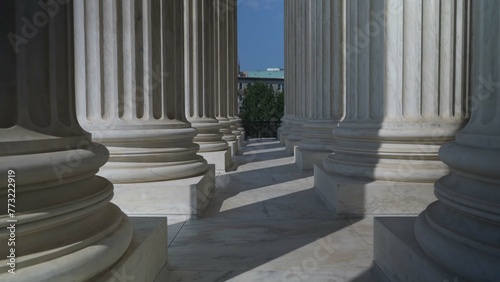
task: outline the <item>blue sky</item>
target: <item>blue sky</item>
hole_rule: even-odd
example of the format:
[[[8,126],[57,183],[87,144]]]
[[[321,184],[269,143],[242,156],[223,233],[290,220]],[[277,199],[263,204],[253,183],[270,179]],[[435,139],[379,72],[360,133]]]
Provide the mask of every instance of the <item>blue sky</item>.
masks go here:
[[[238,0],[238,46],[239,58],[242,71],[262,70],[271,67],[284,67],[284,33],[283,0]]]

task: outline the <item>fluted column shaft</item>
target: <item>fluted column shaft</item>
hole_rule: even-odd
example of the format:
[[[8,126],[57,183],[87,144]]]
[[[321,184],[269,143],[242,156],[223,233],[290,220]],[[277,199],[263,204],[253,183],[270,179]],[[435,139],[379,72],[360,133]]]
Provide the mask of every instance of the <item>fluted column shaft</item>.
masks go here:
[[[163,1],[140,0],[122,1],[111,0],[107,1],[88,0],[75,2],[76,61],[77,79],[76,83],[77,113],[79,122],[110,150],[110,162],[104,166],[100,174],[108,178],[115,183],[126,183],[167,180],[188,177],[201,174],[207,169],[206,161],[196,154],[200,146],[192,142],[197,133],[186,119],[184,96],[184,16],[183,0]]]
[[[323,158],[332,152],[332,147],[334,140],[332,132],[333,128],[344,117],[345,83],[345,47],[343,43],[345,38],[345,1],[332,1],[322,0],[311,2],[311,20],[313,24],[311,28],[310,53],[308,52],[309,65],[308,70],[308,75],[297,79],[308,82],[307,97],[309,101],[307,119],[304,123],[304,132],[298,147],[301,155],[297,160],[303,168],[312,168],[312,163],[321,163]]]
[[[216,118],[214,104],[214,91],[212,75],[214,62],[213,57],[214,39],[213,35],[214,23],[213,19],[214,7],[210,1],[199,1],[184,0],[184,30],[185,62],[184,66],[185,72],[185,109],[188,121],[190,121],[193,127],[198,130],[198,134],[193,140],[200,145],[200,152],[208,152],[223,151],[228,149],[227,142],[222,140],[221,125]]]
[[[500,273],[498,269],[500,262],[500,84],[500,31],[500,2],[483,0],[479,1],[471,1],[471,79],[470,83],[471,99],[471,119],[465,128],[458,132],[455,141],[442,146],[439,153],[440,158],[451,168],[451,173],[435,182],[435,191],[438,201],[433,203],[418,217],[415,227],[416,237],[421,247],[431,258],[466,280],[473,281],[500,281]]]
[[[228,62],[231,54],[228,50],[229,42],[229,24],[232,13],[235,11],[235,2],[232,0],[212,0],[215,2],[212,4],[216,7],[214,15],[214,22],[216,23],[215,34],[215,41],[214,56],[216,59],[216,63],[214,67],[216,102],[215,106],[216,108],[217,119],[222,125],[223,141],[232,142],[237,140],[236,136],[232,133],[231,125],[235,123],[229,119],[230,115],[229,110],[231,107],[228,93],[230,89],[229,82],[229,66]]]
[[[108,152],[104,146],[92,142],[89,134],[82,130],[76,119],[74,95],[73,33],[72,26],[73,2],[40,2],[17,0],[1,2],[0,14],[3,23],[0,27],[0,35],[15,34],[19,44],[10,45],[7,39],[0,40],[2,52],[0,56],[0,85],[2,96],[0,111],[3,115],[0,125],[0,158],[1,184],[0,201],[11,204],[15,217],[9,216],[5,207],[0,215],[0,252],[2,256],[0,268],[0,281],[85,281],[108,269],[124,254],[132,239],[132,230],[127,218],[119,208],[109,202],[113,195],[113,186],[108,180],[94,175],[108,159]],[[7,258],[13,248],[16,262],[15,276],[9,273],[11,259]],[[6,227],[15,225],[15,242]],[[8,173],[15,182],[7,181]]]
[[[409,1],[390,0],[386,1],[346,1],[347,16],[346,29],[346,116],[333,131],[336,141],[333,147],[334,153],[324,161],[324,168],[331,173],[352,178],[406,182],[432,182],[448,172],[448,167],[439,160],[437,153],[441,144],[453,139],[455,133],[463,124],[466,114],[465,107],[467,78],[466,73],[467,51],[465,42],[466,30],[466,12],[465,1]]]
[[[293,77],[292,73],[294,69],[291,63],[292,55],[292,40],[293,36],[291,24],[293,23],[293,16],[292,11],[295,1],[284,1],[284,48],[284,68],[285,70],[284,75],[285,91],[284,110],[284,114],[280,128],[278,130],[278,137],[281,145],[285,145],[285,140],[289,133],[290,127],[289,120],[293,114],[291,108],[293,101],[292,96],[293,90],[291,86],[292,78]]]
[[[295,148],[302,138],[303,131],[303,125],[310,111],[310,103],[308,90],[308,85],[313,85],[309,80],[308,63],[308,59],[311,53],[309,46],[310,41],[312,21],[311,16],[313,2],[305,0],[292,1],[292,17],[295,19],[293,27],[293,34],[288,43],[293,45],[292,50],[293,55],[289,59],[290,64],[294,66],[294,82],[296,83],[287,89],[293,88],[295,92],[293,94],[293,110],[294,114],[289,120],[290,129],[285,141],[287,152],[292,155]],[[308,79],[304,79],[306,76]]]

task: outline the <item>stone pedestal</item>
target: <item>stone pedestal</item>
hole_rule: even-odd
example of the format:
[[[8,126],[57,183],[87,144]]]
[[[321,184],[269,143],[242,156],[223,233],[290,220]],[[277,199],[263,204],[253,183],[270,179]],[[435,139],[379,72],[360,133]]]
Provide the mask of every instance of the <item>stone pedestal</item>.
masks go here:
[[[167,262],[167,255],[168,241],[164,238],[167,238],[167,231],[168,227],[166,218],[158,217],[129,217],[130,221],[133,227],[133,235],[131,243],[124,255],[120,259],[111,269],[102,275],[91,280],[97,282],[132,281],[153,281]]]
[[[285,148],[286,152],[290,155],[295,155],[295,152],[296,148],[299,144],[301,139],[302,139],[303,129],[303,121],[296,119],[295,119],[290,122],[290,131],[288,135],[285,140]]]
[[[215,179],[215,165],[209,165],[209,169],[202,175],[175,180],[150,182],[144,183],[132,183],[116,184],[115,194],[112,202],[119,206],[127,215],[134,216],[161,216],[174,215],[201,216],[203,208],[208,204],[213,192]]]
[[[346,84],[345,116],[332,131],[335,141],[332,145],[333,154],[329,155],[323,163],[323,168],[332,178],[331,182],[324,181],[318,182],[318,190],[323,191],[345,187],[363,194],[366,204],[379,202],[394,203],[401,200],[400,210],[389,208],[386,213],[396,213],[418,212],[418,208],[428,204],[434,198],[431,187],[432,183],[449,172],[448,166],[438,159],[438,149],[443,143],[453,140],[455,132],[461,128],[466,116],[466,66],[467,62],[464,21],[466,9],[457,4],[456,10],[444,2],[428,3],[397,1],[376,2],[356,1],[345,1],[346,25]],[[337,198],[338,203],[348,203],[350,198]],[[370,211],[372,207],[366,206],[362,210]],[[371,24],[377,25],[368,29]]]
[[[380,180],[375,181],[358,179],[333,175],[327,171],[320,165],[314,165],[314,187],[324,201],[335,214],[340,215],[361,215],[370,214],[374,215],[383,214],[401,214],[416,215],[428,205],[428,203],[433,201],[437,198],[433,194],[433,187],[432,183],[404,182],[384,181]]]
[[[99,174],[111,180],[115,184],[123,184],[128,187],[136,187],[136,199],[141,193],[142,185],[154,186],[154,182],[168,185],[167,181],[185,179],[184,186],[176,186],[180,193],[190,193],[193,185],[197,185],[195,178],[205,175],[208,169],[207,162],[197,153],[200,146],[192,142],[198,133],[186,119],[185,106],[185,78],[191,83],[191,69],[186,62],[192,53],[185,41],[184,22],[185,17],[191,17],[182,1],[161,2],[151,1],[136,2],[106,1],[100,4],[96,1],[76,1],[75,5],[76,91],[77,113],[80,124],[98,140],[110,149],[110,160],[102,169]],[[179,204],[175,199],[163,198],[165,205],[190,205],[190,201]],[[116,188],[120,195],[121,185]],[[133,200],[127,204],[135,205]],[[221,147],[226,145],[220,140]],[[195,182],[187,182],[190,178]]]
[[[374,260],[385,275],[388,281],[440,281],[460,282],[465,281],[453,273],[428,258],[424,251],[419,245],[415,237],[414,230],[414,224],[417,217],[379,217],[374,219]]]
[[[109,202],[113,195],[113,185],[106,179],[95,175],[108,158],[108,151],[104,146],[92,142],[89,134],[83,131],[77,122],[74,110],[74,81],[72,17],[73,1],[64,4],[52,3],[50,9],[59,9],[58,13],[50,17],[43,11],[48,5],[31,1],[3,1],[0,15],[3,23],[0,27],[0,34],[5,35],[18,33],[16,39],[28,35],[20,32],[26,21],[45,19],[45,25],[29,38],[12,45],[6,40],[1,40],[0,90],[6,98],[0,105],[2,116],[0,124],[0,199],[4,205],[0,214],[0,281],[86,281],[106,271],[119,260],[129,247],[132,237],[132,227],[128,218],[119,208]]]

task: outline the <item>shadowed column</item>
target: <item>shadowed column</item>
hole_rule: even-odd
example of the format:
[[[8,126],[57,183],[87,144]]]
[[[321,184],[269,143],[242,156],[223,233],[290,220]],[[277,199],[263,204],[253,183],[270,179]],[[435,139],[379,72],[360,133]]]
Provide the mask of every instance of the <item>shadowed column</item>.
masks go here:
[[[106,179],[95,175],[108,159],[108,151],[104,146],[92,142],[89,134],[83,131],[76,120],[74,95],[72,1],[61,4],[54,2],[50,5],[33,1],[3,1],[0,5],[0,16],[2,20],[0,31],[2,35],[15,35],[17,42],[10,46],[5,36],[0,41],[0,84],[2,99],[0,111],[3,115],[0,127],[0,175],[1,185],[0,200],[5,204],[1,214],[0,251],[2,258],[0,268],[0,281],[85,281],[108,269],[125,253],[132,239],[132,228],[127,218],[119,208],[109,202],[113,195],[113,185]],[[8,273],[10,258],[14,249],[16,264],[15,275]],[[15,225],[15,241],[6,226]],[[7,203],[11,203],[12,210],[7,211]],[[44,13],[48,10],[54,12],[49,16]]]
[[[500,2],[482,0],[480,1],[471,1],[471,57],[471,119],[465,128],[457,133],[455,141],[442,146],[439,153],[440,158],[451,168],[451,174],[443,177],[435,183],[435,191],[438,201],[431,204],[419,216],[415,225],[415,234],[420,245],[431,259],[450,270],[458,276],[470,281],[500,281],[499,265],[500,261],[500,87],[500,31]]]

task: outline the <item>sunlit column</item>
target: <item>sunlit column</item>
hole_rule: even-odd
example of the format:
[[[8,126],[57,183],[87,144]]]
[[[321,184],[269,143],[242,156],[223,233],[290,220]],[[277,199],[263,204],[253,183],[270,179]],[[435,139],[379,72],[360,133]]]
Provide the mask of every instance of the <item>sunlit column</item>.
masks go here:
[[[417,213],[435,199],[431,184],[450,170],[438,157],[438,149],[445,142],[452,140],[457,130],[461,128],[466,116],[467,57],[464,1],[377,1],[347,1],[346,46],[346,116],[333,131],[335,141],[332,147],[334,154],[327,157],[323,164],[324,169],[333,177],[333,185],[319,189],[325,194],[336,189],[335,196],[330,198],[339,213]]]
[[[222,126],[216,118],[214,103],[215,99],[212,75],[214,63],[213,55],[214,41],[213,33],[214,27],[213,15],[215,7],[211,1],[200,1],[184,0],[184,37],[185,55],[184,59],[185,79],[185,109],[188,120],[198,132],[194,140],[200,147],[199,154],[203,156],[209,163],[214,163],[217,169],[226,171],[226,167],[230,166],[231,159],[231,155],[226,141],[222,140],[223,135],[220,131]]]
[[[312,1],[311,21],[315,23],[312,28],[312,40],[310,40],[309,70],[310,76],[300,78],[309,82],[307,95],[310,99],[308,119],[303,123],[304,131],[296,153],[296,163],[300,169],[312,169],[314,164],[321,164],[323,159],[331,153],[334,140],[332,130],[344,116],[345,77],[345,67],[344,63],[345,49],[344,41],[345,37],[344,26],[345,18],[344,13],[345,1],[320,0],[322,1]]]
[[[221,133],[223,133],[223,138],[231,147],[232,155],[238,154],[239,149],[238,143],[236,135],[232,133],[236,124],[235,121],[230,119],[230,114],[231,103],[235,101],[230,99],[230,88],[228,75],[230,70],[229,59],[232,53],[228,51],[229,41],[229,25],[230,19],[235,10],[235,2],[232,0],[213,0],[215,9],[214,15],[214,23],[216,24],[215,33],[215,40],[214,57],[216,62],[214,66],[215,85],[214,83],[216,101],[215,105],[216,111],[216,118],[222,125]]]
[[[293,12],[295,21],[294,27],[295,33],[294,40],[289,42],[294,44],[294,54],[289,61],[295,66],[294,77],[295,85],[293,87],[295,92],[294,97],[293,110],[296,114],[290,120],[289,124],[290,128],[289,132],[285,139],[286,150],[288,154],[294,154],[295,149],[302,138],[303,131],[303,124],[307,118],[307,114],[310,110],[309,105],[310,99],[308,96],[308,79],[302,79],[309,76],[308,67],[308,55],[310,51],[309,47],[311,31],[311,10],[312,2],[305,0],[296,0],[295,7]]]
[[[0,252],[2,256],[0,263],[0,281],[86,281],[107,270],[125,253],[132,239],[132,228],[127,218],[119,208],[109,202],[113,195],[113,186],[107,179],[94,175],[108,159],[108,151],[104,146],[92,142],[89,134],[82,130],[76,119],[74,95],[73,34],[72,24],[73,4],[72,0],[60,5],[61,1],[45,4],[34,1],[18,0],[2,2],[0,10],[0,35],[15,35],[16,40],[10,44],[6,37],[1,40],[0,88],[2,93],[0,105],[0,172],[1,188],[0,199],[5,205],[0,216]],[[9,273],[12,261],[9,257],[15,257],[15,275]],[[46,10],[59,12],[47,17]],[[34,28],[28,27],[27,20]]]
[[[99,173],[115,183],[135,183],[186,178],[204,173],[207,169],[207,162],[197,154],[199,146],[192,142],[197,133],[187,120],[184,105],[184,33],[183,0],[165,1],[140,0],[120,1],[111,0],[107,1],[88,0],[75,2],[76,60],[76,98],[78,119],[82,126],[94,135],[95,139],[107,146],[110,151],[110,160]]]

